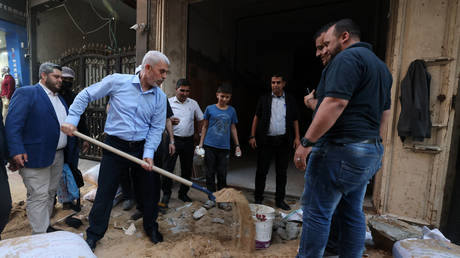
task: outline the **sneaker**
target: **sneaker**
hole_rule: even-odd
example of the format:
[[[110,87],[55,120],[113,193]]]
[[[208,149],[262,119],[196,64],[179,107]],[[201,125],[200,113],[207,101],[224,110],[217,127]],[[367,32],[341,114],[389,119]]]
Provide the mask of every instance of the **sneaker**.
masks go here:
[[[226,211],[231,211],[232,209],[232,205],[231,207],[230,203],[226,202],[222,203],[218,203],[218,208]]]
[[[209,209],[215,206],[216,202],[215,204],[215,201],[209,200],[207,200],[203,206],[204,208]]]

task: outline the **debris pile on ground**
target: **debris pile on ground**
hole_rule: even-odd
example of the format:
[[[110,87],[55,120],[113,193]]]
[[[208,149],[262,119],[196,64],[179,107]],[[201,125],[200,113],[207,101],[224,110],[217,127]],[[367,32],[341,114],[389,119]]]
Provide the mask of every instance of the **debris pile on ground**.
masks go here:
[[[395,242],[401,240],[409,238],[422,238],[423,233],[421,227],[414,226],[390,216],[383,215],[381,216],[376,216],[368,220],[368,225],[372,234],[372,237],[376,247],[380,248],[384,250],[391,251]]]

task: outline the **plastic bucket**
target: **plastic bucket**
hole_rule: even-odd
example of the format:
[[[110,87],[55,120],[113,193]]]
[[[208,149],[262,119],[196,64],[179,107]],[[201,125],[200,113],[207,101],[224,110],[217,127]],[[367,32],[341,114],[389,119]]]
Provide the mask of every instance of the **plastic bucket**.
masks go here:
[[[249,204],[253,217],[256,230],[255,245],[256,249],[264,249],[270,247],[272,233],[273,223],[275,216],[275,210],[268,206],[257,204]]]

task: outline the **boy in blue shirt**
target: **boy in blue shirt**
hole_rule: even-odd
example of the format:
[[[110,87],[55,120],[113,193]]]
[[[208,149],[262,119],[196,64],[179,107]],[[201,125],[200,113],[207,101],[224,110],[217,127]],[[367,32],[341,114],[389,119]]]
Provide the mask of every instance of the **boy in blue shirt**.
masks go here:
[[[222,85],[217,89],[216,96],[218,101],[217,104],[207,106],[205,111],[199,147],[204,147],[205,151],[205,164],[207,168],[206,175],[206,186],[209,191],[214,192],[227,186],[226,182],[228,159],[229,161],[230,139],[230,133],[235,144],[235,156],[241,157],[241,151],[237,134],[236,123],[238,123],[236,112],[234,108],[228,104],[232,95],[232,88],[228,85]],[[219,208],[230,211],[231,207],[228,203],[219,203]],[[209,200],[205,203],[204,207],[208,209],[216,205],[214,201]],[[215,178],[217,174],[217,188],[216,190]]]

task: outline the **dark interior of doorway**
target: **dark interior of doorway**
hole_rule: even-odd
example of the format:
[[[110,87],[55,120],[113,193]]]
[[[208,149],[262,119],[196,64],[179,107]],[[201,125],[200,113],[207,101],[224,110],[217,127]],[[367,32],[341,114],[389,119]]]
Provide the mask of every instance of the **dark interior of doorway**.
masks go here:
[[[303,105],[303,97],[308,89],[315,89],[320,77],[323,67],[315,56],[315,48],[313,38],[314,33],[324,24],[344,18],[352,18],[361,28],[363,41],[371,43],[376,54],[384,61],[385,55],[389,12],[389,1],[371,0],[287,0],[283,1],[271,0],[204,0],[189,4],[188,23],[187,76],[192,84],[192,98],[196,99],[203,110],[208,105],[216,103],[215,90],[221,83],[230,83],[233,87],[233,97],[231,102],[238,114],[238,131],[241,144],[245,144],[250,133],[250,128],[259,96],[270,91],[269,81],[272,74],[280,72],[287,76],[286,91],[295,96],[300,114],[299,123],[302,136],[311,122],[312,112]]]

